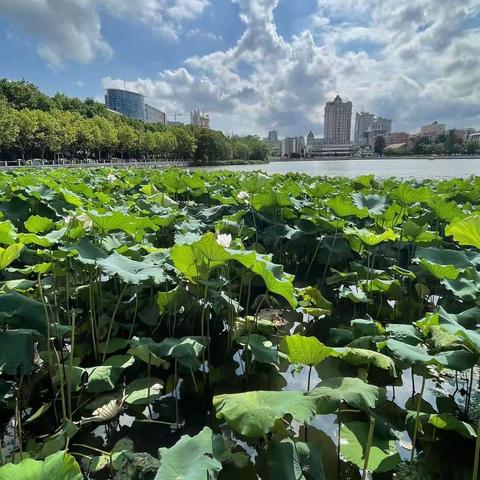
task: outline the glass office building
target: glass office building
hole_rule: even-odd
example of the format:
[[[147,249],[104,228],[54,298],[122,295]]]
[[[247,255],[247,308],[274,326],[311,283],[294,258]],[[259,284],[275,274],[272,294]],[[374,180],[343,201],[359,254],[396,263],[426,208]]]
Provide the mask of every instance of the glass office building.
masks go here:
[[[145,121],[148,123],[160,123],[164,125],[166,125],[167,121],[166,120],[166,114],[158,109],[148,104],[145,104]]]
[[[145,121],[145,97],[138,93],[117,89],[107,89],[106,91],[105,100],[107,108],[130,118]]]
[[[146,104],[144,95],[138,93],[119,89],[106,89],[105,101],[106,107],[111,110],[130,118],[144,121],[148,123],[161,123],[165,125],[167,124],[166,114],[160,110],[150,105]]]

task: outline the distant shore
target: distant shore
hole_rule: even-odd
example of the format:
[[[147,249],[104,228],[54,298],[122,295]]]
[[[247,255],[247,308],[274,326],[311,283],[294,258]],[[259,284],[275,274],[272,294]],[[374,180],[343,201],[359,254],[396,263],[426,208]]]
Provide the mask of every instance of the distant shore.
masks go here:
[[[337,156],[319,157],[297,158],[270,158],[269,163],[287,163],[291,162],[293,163],[301,161],[340,161],[363,160],[384,160],[415,159],[429,160],[444,159],[465,159],[480,158],[479,155],[474,154],[472,155],[438,155],[434,156],[428,155],[417,155],[395,156],[374,156],[370,157],[352,156]]]

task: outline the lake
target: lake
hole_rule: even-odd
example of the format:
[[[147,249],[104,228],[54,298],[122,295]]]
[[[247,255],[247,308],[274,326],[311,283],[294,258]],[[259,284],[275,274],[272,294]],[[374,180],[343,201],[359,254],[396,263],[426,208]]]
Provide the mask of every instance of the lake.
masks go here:
[[[374,174],[379,177],[416,178],[420,179],[429,178],[440,178],[467,177],[473,175],[480,175],[480,157],[468,158],[454,157],[450,158],[426,159],[410,158],[372,159],[314,160],[298,160],[274,162],[263,165],[236,165],[224,167],[199,167],[207,169],[226,169],[236,171],[242,171],[261,170],[269,174],[295,172],[319,176],[340,176],[355,177],[366,174]]]

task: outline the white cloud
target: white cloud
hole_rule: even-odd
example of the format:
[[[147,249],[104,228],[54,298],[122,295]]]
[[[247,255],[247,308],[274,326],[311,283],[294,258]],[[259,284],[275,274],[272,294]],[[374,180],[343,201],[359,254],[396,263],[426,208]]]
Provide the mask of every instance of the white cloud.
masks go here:
[[[164,108],[185,111],[198,107],[210,113],[215,127],[244,133],[263,132],[270,128],[278,128],[282,134],[305,134],[309,129],[322,133],[324,104],[337,93],[353,101],[355,110],[365,109],[393,118],[395,129],[416,130],[421,124],[435,120],[445,121],[451,126],[480,126],[480,0],[462,0],[454,3],[429,0],[319,0],[317,12],[312,16],[310,29],[287,40],[278,33],[273,14],[279,0],[231,0],[238,4],[245,29],[234,48],[187,59],[183,68],[161,73],[158,79],[139,80],[131,83],[132,88],[149,84],[148,93]],[[106,86],[112,79],[104,79]]]
[[[1,7],[1,15],[12,20],[21,27],[27,36],[36,38],[38,42],[37,51],[51,66],[58,68],[62,66],[65,61],[74,61],[87,64],[97,56],[110,57],[112,52],[110,47],[101,35],[101,29],[100,20],[90,0],[2,0]]]
[[[87,64],[98,57],[108,59],[112,56],[112,49],[103,36],[101,30],[101,13],[107,12],[112,15],[140,21],[147,24],[160,33],[176,40],[182,31],[182,23],[195,18],[201,14],[209,4],[209,0],[0,0],[0,16],[7,18],[22,29],[25,35],[36,40],[38,53],[52,67],[61,68],[68,62]]]

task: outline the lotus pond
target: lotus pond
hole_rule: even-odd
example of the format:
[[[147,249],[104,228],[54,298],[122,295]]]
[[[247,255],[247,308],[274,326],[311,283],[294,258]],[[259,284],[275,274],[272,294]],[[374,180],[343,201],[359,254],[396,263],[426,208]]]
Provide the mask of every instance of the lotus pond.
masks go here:
[[[480,332],[480,179],[410,182],[364,176],[354,179],[313,177],[297,174],[267,176],[258,172],[207,172],[182,170],[91,169],[45,171],[20,170],[0,175],[0,480],[153,479],[157,480],[252,479],[290,480],[357,479],[478,479],[478,412]]]

